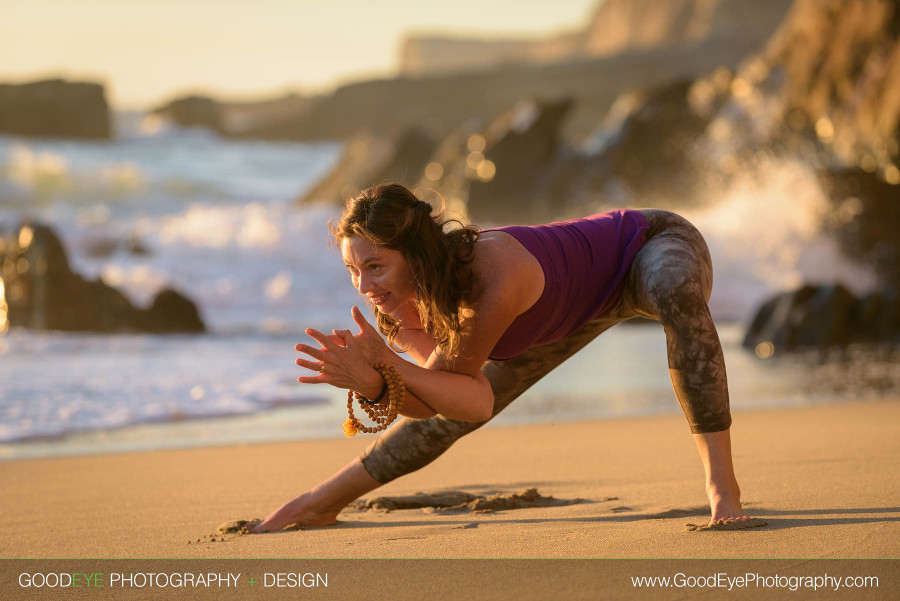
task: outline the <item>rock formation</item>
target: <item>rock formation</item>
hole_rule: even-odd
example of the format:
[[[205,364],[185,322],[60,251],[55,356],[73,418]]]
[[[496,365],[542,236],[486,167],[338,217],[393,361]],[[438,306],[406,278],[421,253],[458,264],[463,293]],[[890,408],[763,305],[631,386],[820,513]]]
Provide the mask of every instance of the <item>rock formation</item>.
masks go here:
[[[299,202],[327,201],[341,203],[365,188],[382,183],[395,181],[411,185],[420,177],[436,144],[428,135],[415,127],[395,137],[377,136],[365,131],[346,144],[343,156],[335,167],[326,176],[303,195]]]
[[[348,140],[364,131],[394,137],[415,126],[439,139],[449,135],[472,119],[484,124],[526,98],[541,98],[554,101],[570,98],[574,102],[560,133],[565,139],[580,140],[600,122],[617,96],[630,89],[662,86],[679,79],[696,78],[722,65],[733,68],[750,53],[755,52],[780,21],[790,0],[641,0],[637,2],[609,0],[598,10],[588,29],[542,43],[542,58],[536,62],[517,63],[505,55],[488,68],[454,68],[448,72],[356,82],[339,87],[334,93],[283,104],[277,113],[267,118],[265,106],[256,111],[224,110],[224,135],[279,140]],[[485,54],[485,44],[476,43],[477,52],[449,50],[445,39],[434,54],[443,58]],[[602,47],[601,40],[614,38],[614,33],[626,27],[636,29],[625,41]],[[571,54],[573,47],[585,49],[589,39],[595,49]],[[678,33],[685,23],[690,24],[690,33]]]
[[[164,290],[157,295],[149,309],[137,309],[123,294],[100,280],[90,281],[71,271],[65,249],[55,232],[46,225],[24,223],[14,231],[0,238],[0,289],[6,306],[0,320],[0,331],[10,327],[23,327],[46,330],[105,332],[204,332],[205,328],[195,304],[176,291]]]
[[[443,75],[468,71],[493,69],[513,63],[526,64],[546,64],[606,57],[625,52],[642,51],[680,45],[727,44],[732,48],[740,47],[744,53],[755,51],[777,27],[790,5],[790,0],[603,0],[595,9],[586,26],[545,38],[497,39],[425,35],[409,35],[402,42],[400,57],[400,71],[402,75],[412,77]]]
[[[764,303],[759,309],[745,335],[743,347],[754,350],[764,358],[776,352],[788,352],[808,348],[823,349],[836,346],[842,347],[854,343],[900,343],[900,301],[894,293],[874,292],[859,300],[841,284],[822,286],[804,286],[797,290],[776,295]]]
[[[110,139],[112,135],[111,120],[103,86],[95,83],[73,82],[56,79],[20,84],[0,84],[0,132],[14,135],[68,138]]]
[[[180,125],[188,127],[195,126],[205,127],[220,133],[224,133],[223,112],[220,103],[208,97],[198,96],[187,96],[172,101],[161,107],[154,110],[153,114],[163,116]]]

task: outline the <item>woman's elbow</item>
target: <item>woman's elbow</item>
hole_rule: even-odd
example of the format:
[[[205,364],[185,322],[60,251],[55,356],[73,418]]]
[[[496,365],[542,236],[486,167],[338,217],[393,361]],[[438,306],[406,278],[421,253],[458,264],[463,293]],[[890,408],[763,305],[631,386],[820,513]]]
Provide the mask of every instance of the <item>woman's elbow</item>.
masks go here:
[[[494,398],[492,391],[483,403],[479,403],[474,419],[468,420],[474,422],[486,422],[493,416],[494,404]]]

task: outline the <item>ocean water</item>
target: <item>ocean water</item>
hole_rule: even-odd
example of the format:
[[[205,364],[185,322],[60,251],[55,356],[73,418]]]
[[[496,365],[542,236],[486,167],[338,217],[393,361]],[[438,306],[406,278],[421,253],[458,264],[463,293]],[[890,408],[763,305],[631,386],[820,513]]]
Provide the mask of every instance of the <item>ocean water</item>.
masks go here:
[[[10,458],[340,436],[346,392],[326,386],[298,385],[293,347],[308,326],[323,330],[353,326],[349,309],[360,301],[328,239],[327,222],[338,210],[323,203],[298,208],[293,201],[339,159],[341,145],[224,140],[204,130],[169,127],[141,114],[118,114],[116,139],[105,143],[0,137],[0,226],[12,227],[27,217],[52,225],[61,236],[77,272],[121,288],[137,305],[147,305],[161,286],[173,286],[197,302],[210,331],[203,335],[95,335],[12,329],[0,337],[0,458]],[[733,407],[740,409],[885,396],[900,391],[900,375],[890,353],[877,349],[855,349],[830,355],[810,354],[765,361],[739,347],[743,328],[759,301],[770,293],[808,281],[843,281],[859,293],[874,284],[872,273],[843,259],[817,226],[825,202],[811,171],[799,164],[773,163],[765,177],[737,181],[699,212],[687,215],[707,235],[717,274],[711,306],[725,349]],[[628,416],[680,411],[669,383],[663,331],[656,323],[615,327],[532,388],[494,421],[498,424]],[[130,254],[125,241],[137,239],[149,254]]]

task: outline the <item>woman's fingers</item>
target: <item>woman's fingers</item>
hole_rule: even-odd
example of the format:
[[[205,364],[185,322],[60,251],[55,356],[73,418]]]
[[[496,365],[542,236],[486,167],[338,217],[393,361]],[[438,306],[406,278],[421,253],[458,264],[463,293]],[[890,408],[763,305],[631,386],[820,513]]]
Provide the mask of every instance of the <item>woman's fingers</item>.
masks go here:
[[[357,306],[354,306],[351,311],[352,316],[354,320],[360,329],[361,333],[365,333],[369,330],[373,330],[374,328],[368,322],[365,317]]]
[[[348,347],[348,338],[343,333],[349,333],[349,330],[333,330],[333,335],[329,337],[334,343],[340,346],[344,347]],[[352,340],[352,334],[351,337]]]
[[[300,343],[295,346],[295,351],[301,352],[321,361],[325,361],[324,360],[326,352],[322,349],[317,349],[311,346],[304,344]]]
[[[327,335],[314,329],[310,328],[304,332],[318,342],[326,350],[335,350],[337,346]]]
[[[330,383],[326,380],[327,376],[324,374],[320,374],[316,376],[302,376],[297,378],[298,383],[322,384],[325,383]]]
[[[347,347],[351,346],[353,341],[353,333],[349,330],[333,330],[335,336],[339,338],[341,342],[340,343],[342,346]]]
[[[297,358],[295,362],[298,366],[306,368],[314,371],[321,372],[321,366],[324,365],[320,362],[309,361],[301,358]]]

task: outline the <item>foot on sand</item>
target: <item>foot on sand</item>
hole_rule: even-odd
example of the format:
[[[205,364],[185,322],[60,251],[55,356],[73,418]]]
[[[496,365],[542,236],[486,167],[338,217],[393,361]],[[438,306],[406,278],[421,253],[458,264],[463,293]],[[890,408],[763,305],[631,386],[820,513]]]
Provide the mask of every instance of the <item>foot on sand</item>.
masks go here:
[[[766,526],[767,521],[757,518],[749,518],[745,520],[740,520],[726,521],[722,520],[718,522],[700,525],[687,523],[684,531],[734,530],[739,530],[757,527]]]

